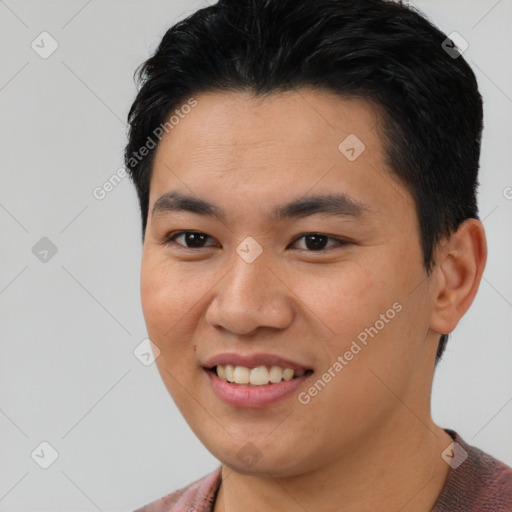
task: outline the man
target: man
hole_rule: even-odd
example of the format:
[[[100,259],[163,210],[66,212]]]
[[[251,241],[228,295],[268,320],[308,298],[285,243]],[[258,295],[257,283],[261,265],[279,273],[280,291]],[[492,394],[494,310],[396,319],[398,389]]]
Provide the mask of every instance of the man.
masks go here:
[[[408,7],[386,0],[226,0],[196,13],[167,31],[156,53],[138,70],[142,87],[129,113],[130,135],[124,158],[137,189],[141,209],[144,245],[141,278],[142,305],[150,339],[161,352],[156,361],[163,381],[193,431],[222,466],[200,480],[138,510],[142,511],[317,511],[510,511],[512,507],[512,470],[434,423],[429,410],[433,373],[450,334],[475,298],[486,259],[485,233],[477,211],[476,194],[483,107],[473,72],[445,35]]]

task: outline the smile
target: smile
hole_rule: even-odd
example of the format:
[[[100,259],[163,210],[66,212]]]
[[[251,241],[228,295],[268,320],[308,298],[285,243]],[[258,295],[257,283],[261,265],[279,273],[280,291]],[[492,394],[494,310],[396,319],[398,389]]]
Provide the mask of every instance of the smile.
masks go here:
[[[252,368],[243,366],[223,365],[219,364],[212,369],[220,379],[226,382],[242,385],[261,386],[279,383],[283,381],[288,381],[302,376],[307,372],[312,372],[312,370],[307,370],[301,369],[295,370],[291,368],[283,368],[279,366],[275,366],[268,367],[263,365]]]
[[[211,368],[204,368],[205,373],[216,396],[229,405],[244,408],[261,408],[269,406],[294,394],[299,392],[305,381],[313,374],[313,370],[284,368],[276,366],[267,367],[265,366],[249,367],[219,364]]]

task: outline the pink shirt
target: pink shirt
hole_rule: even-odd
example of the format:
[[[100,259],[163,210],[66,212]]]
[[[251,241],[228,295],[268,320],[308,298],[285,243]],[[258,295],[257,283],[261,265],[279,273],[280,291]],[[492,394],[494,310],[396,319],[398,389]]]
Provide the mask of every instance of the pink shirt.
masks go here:
[[[451,467],[445,485],[434,507],[431,512],[512,512],[512,469],[479,449],[466,444],[454,431],[444,429],[468,454],[467,458],[456,468]],[[213,512],[216,495],[221,482],[221,467],[183,488],[138,509],[133,512]]]

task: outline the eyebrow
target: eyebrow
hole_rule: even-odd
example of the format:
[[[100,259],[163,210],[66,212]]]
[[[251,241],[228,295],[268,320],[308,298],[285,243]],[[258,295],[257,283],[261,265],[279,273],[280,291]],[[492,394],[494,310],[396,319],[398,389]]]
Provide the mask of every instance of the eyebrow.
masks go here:
[[[308,196],[297,199],[277,207],[270,212],[270,220],[277,222],[287,219],[302,218],[317,214],[331,216],[358,217],[365,213],[374,213],[373,209],[361,202],[343,193]],[[162,195],[154,204],[152,211],[152,216],[162,215],[169,212],[188,212],[204,216],[217,217],[226,221],[226,214],[223,209],[200,198],[184,194],[177,191],[171,191]]]

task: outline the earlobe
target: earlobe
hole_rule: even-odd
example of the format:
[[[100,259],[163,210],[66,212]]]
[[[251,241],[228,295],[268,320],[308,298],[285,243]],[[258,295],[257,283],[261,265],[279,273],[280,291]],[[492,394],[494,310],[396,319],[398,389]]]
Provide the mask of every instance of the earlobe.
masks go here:
[[[455,328],[462,316],[466,313],[473,301],[479,286],[482,274],[484,270],[487,256],[487,250],[485,232],[482,223],[476,219],[468,219],[439,247],[434,272],[437,274],[433,291],[433,305],[430,328],[441,334],[448,334]]]

